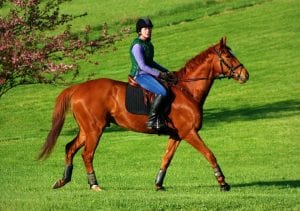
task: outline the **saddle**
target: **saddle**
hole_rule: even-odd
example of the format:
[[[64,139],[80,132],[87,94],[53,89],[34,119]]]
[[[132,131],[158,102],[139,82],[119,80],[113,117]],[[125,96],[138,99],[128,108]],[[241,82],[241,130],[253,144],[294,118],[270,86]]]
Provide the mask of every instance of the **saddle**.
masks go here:
[[[129,76],[128,77],[128,82],[126,90],[126,96],[125,105],[128,112],[135,114],[144,115],[148,115],[150,108],[155,96],[155,94],[143,88],[135,81],[133,77]]]
[[[148,115],[153,101],[155,96],[156,95],[144,89],[130,76],[128,78],[128,82],[126,90],[125,106],[128,112],[135,114],[142,115]],[[166,127],[159,131],[156,132],[159,134],[170,134],[174,136],[175,137],[177,137],[177,130],[174,126],[172,122],[169,118],[168,115],[170,112],[172,103],[174,99],[174,94],[170,91],[170,87],[166,84],[165,85],[169,90],[168,95],[165,101],[163,102],[162,107],[164,108],[160,114],[162,119],[165,123]]]

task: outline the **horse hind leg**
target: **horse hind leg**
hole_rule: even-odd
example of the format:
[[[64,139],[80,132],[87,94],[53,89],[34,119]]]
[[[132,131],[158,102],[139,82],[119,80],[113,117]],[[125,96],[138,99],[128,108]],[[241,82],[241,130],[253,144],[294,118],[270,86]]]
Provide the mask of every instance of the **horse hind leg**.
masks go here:
[[[104,124],[104,127],[99,132],[95,132],[98,130],[94,130],[93,132],[82,132],[69,143],[66,145],[66,149],[65,168],[63,175],[63,178],[56,181],[53,186],[54,189],[60,188],[62,187],[71,181],[72,174],[73,168],[73,160],[74,156],[79,149],[85,145],[82,155],[86,169],[87,173],[88,181],[89,184],[91,189],[95,191],[101,191],[101,189],[98,184],[94,170],[92,162],[93,162],[94,154],[99,141],[99,139],[106,124]]]
[[[100,191],[102,190],[98,184],[98,183],[94,169],[93,164],[94,155],[100,139],[105,128],[107,124],[107,120],[106,115],[103,115],[103,118],[90,118],[89,121],[81,122],[81,130],[84,131],[85,137],[85,143],[84,148],[82,152],[82,158],[84,162],[86,170],[88,180],[88,184],[89,184],[91,189],[95,191]]]
[[[62,179],[57,180],[54,184],[53,187],[53,189],[61,188],[62,187],[71,181],[73,169],[73,159],[78,150],[83,146],[85,141],[84,136],[78,134],[73,140],[66,145],[66,150],[65,167]]]
[[[93,165],[94,154],[96,149],[99,142],[99,140],[102,134],[102,130],[104,129],[101,129],[101,132],[98,133],[94,132],[88,133],[87,138],[86,136],[86,141],[84,149],[82,153],[82,156],[86,169],[88,181],[88,185],[89,184],[91,189],[98,192],[102,190],[100,187],[96,178],[96,176]]]

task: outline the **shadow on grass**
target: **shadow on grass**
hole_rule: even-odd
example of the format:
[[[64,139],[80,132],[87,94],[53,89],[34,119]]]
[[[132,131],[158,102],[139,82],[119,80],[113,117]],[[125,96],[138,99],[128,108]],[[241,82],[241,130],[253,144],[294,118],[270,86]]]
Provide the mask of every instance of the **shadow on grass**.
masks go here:
[[[273,186],[285,188],[299,188],[300,186],[300,180],[284,180],[280,181],[260,181],[248,183],[240,184],[233,184],[230,186],[235,187],[243,187],[260,186],[264,186],[269,187]]]
[[[105,128],[105,129],[104,133],[115,132],[129,131],[126,129],[122,128],[117,125],[113,124],[110,124],[110,126]],[[72,129],[65,130],[61,133],[62,135],[69,136],[74,136],[74,138],[77,134],[79,130],[78,128],[70,128]]]
[[[276,102],[254,107],[244,107],[237,109],[233,110],[219,109],[212,109],[204,110],[204,114],[205,124],[220,122],[243,121],[249,121],[259,119],[267,119],[285,117],[294,116],[300,114],[300,101],[295,99],[296,100],[289,100]]]
[[[253,107],[244,107],[237,109],[233,110],[225,109],[210,109],[204,110],[204,117],[205,125],[215,124],[219,122],[245,121],[249,121],[259,119],[264,119],[285,117],[294,116],[300,114],[300,100],[287,100],[285,101],[281,101],[273,103],[268,103],[264,105]],[[105,129],[105,133],[114,132],[127,131],[127,129],[122,128],[114,124],[110,124],[110,126]],[[72,135],[76,136],[78,132],[78,128],[73,128],[63,132],[62,135]]]
[[[283,180],[281,181],[257,181],[248,183],[238,184],[230,184],[231,188],[238,188],[257,187],[264,188],[273,187],[285,189],[286,188],[299,188],[300,186],[300,180]],[[178,189],[182,190],[197,191],[202,188],[208,188],[219,189],[219,186],[217,185],[197,185],[193,186],[179,185],[171,186],[173,185],[169,186],[166,186],[166,189],[169,190],[174,190]]]

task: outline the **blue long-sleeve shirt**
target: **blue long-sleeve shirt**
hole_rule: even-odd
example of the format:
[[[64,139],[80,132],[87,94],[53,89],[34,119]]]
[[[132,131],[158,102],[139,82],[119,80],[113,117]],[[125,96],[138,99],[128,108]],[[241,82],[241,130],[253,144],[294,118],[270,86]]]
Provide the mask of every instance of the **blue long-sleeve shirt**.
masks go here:
[[[160,76],[159,75],[159,71],[166,72],[168,72],[168,70],[154,61],[152,62],[151,66],[150,66],[145,63],[144,52],[143,46],[139,44],[135,44],[132,48],[132,54],[134,55],[136,62],[137,62],[140,69],[139,75],[140,74],[145,74],[147,73],[156,77]]]

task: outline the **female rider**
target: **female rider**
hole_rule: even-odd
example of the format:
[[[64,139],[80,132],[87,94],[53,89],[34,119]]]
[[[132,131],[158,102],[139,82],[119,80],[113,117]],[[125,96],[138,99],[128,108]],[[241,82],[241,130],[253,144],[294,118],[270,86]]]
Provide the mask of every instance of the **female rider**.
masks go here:
[[[136,30],[138,37],[134,39],[131,45],[130,50],[130,54],[132,65],[131,69],[130,74],[140,86],[149,91],[155,94],[155,98],[151,106],[147,123],[147,128],[152,129],[158,130],[164,126],[162,121],[159,116],[160,105],[167,94],[167,90],[158,80],[158,78],[166,79],[168,75],[168,70],[157,63],[153,60],[154,54],[154,47],[151,42],[151,38],[153,25],[150,19],[146,18],[142,18],[137,20],[136,26]]]

